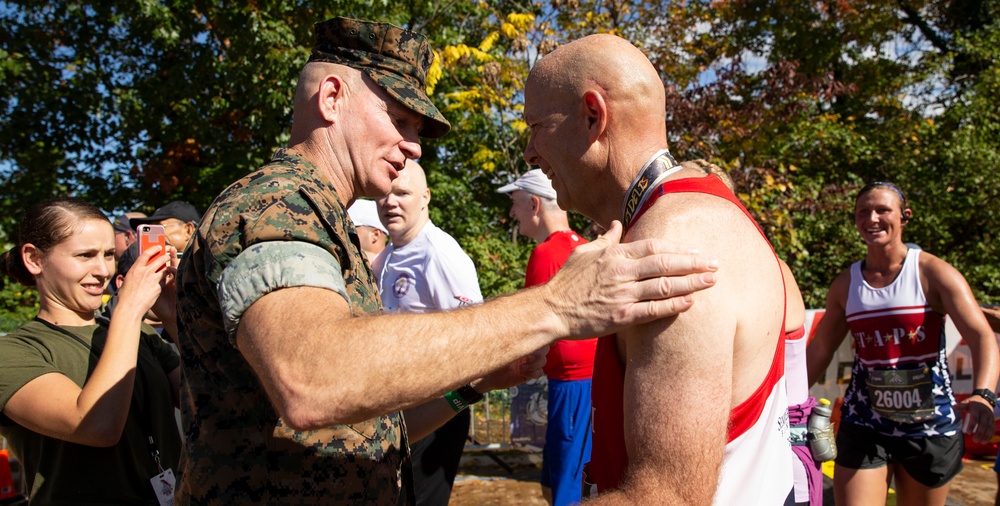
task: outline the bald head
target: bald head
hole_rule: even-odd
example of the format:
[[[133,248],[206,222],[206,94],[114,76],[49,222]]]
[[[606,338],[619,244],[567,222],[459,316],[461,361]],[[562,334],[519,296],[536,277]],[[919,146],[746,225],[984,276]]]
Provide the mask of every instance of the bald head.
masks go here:
[[[426,174],[421,165],[412,159],[407,159],[405,163],[405,168],[399,172],[399,176],[392,184],[393,189],[400,188],[406,188],[412,191],[421,192],[428,190]]]
[[[532,70],[525,88],[537,87],[553,92],[562,99],[576,101],[582,98],[588,90],[599,89],[605,99],[622,113],[609,119],[613,122],[620,120],[631,121],[630,117],[634,114],[646,116],[652,114],[661,119],[660,124],[665,116],[665,97],[663,85],[656,70],[645,55],[627,40],[608,34],[595,34],[576,40],[558,48],[541,59]],[[644,129],[654,125],[644,125]]]
[[[623,195],[629,183],[653,153],[667,147],[665,120],[665,92],[658,73],[643,53],[628,41],[613,35],[599,34],[582,38],[560,47],[539,60],[530,73],[525,86],[524,119],[532,131],[523,155],[528,164],[540,167],[551,180],[561,208],[578,211],[606,226],[617,215],[621,204],[615,188]]]
[[[418,236],[429,219],[429,210],[430,194],[427,184],[425,172],[420,165],[412,160],[407,160],[405,167],[392,183],[390,193],[376,201],[379,211],[379,215],[388,232],[394,246],[398,248],[406,245]]]

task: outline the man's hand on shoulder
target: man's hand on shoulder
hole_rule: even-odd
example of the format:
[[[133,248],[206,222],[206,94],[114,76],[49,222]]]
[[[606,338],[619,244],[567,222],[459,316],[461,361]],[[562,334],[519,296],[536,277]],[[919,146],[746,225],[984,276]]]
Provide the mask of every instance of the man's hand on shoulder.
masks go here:
[[[597,240],[576,248],[564,266],[544,288],[549,291],[546,300],[565,326],[566,334],[573,338],[586,338],[609,334],[629,326],[671,316],[687,310],[693,303],[692,293],[715,285],[718,261],[699,256],[697,251],[661,240],[643,240],[621,245],[622,225],[615,220],[608,231]]]

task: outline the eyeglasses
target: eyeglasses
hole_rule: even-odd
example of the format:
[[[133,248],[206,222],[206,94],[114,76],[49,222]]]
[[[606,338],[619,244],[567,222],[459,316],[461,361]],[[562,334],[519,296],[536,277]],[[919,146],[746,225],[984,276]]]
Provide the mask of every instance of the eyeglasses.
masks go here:
[[[169,221],[171,220],[165,220],[162,222],[160,222],[160,225],[164,226],[165,228],[170,227],[184,226],[187,222],[182,221],[174,219],[175,220]]]

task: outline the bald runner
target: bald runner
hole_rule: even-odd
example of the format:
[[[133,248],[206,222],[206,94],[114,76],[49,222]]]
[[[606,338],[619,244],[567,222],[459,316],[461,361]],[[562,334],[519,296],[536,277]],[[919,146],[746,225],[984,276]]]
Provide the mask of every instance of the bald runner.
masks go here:
[[[792,454],[788,440],[787,407],[782,363],[784,292],[779,263],[768,241],[740,203],[718,178],[677,164],[668,150],[665,122],[665,95],[660,77],[644,54],[626,40],[610,35],[592,35],[566,45],[543,57],[533,68],[526,83],[524,118],[532,131],[523,156],[529,164],[538,166],[552,181],[560,207],[579,211],[606,227],[618,219],[625,225],[625,242],[662,238],[691,245],[722,262],[715,287],[694,295],[695,305],[683,314],[623,328],[614,336],[599,340],[594,373],[594,443],[587,476],[599,493],[596,504],[782,504],[792,491]]]

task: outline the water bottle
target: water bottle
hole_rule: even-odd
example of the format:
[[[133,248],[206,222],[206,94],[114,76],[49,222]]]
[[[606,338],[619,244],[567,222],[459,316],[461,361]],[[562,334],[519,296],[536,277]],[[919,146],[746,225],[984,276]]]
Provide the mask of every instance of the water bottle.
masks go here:
[[[813,407],[807,423],[807,437],[809,448],[814,460],[820,462],[834,460],[837,455],[837,451],[833,426],[830,421],[832,410],[829,399],[821,398],[817,405]]]

